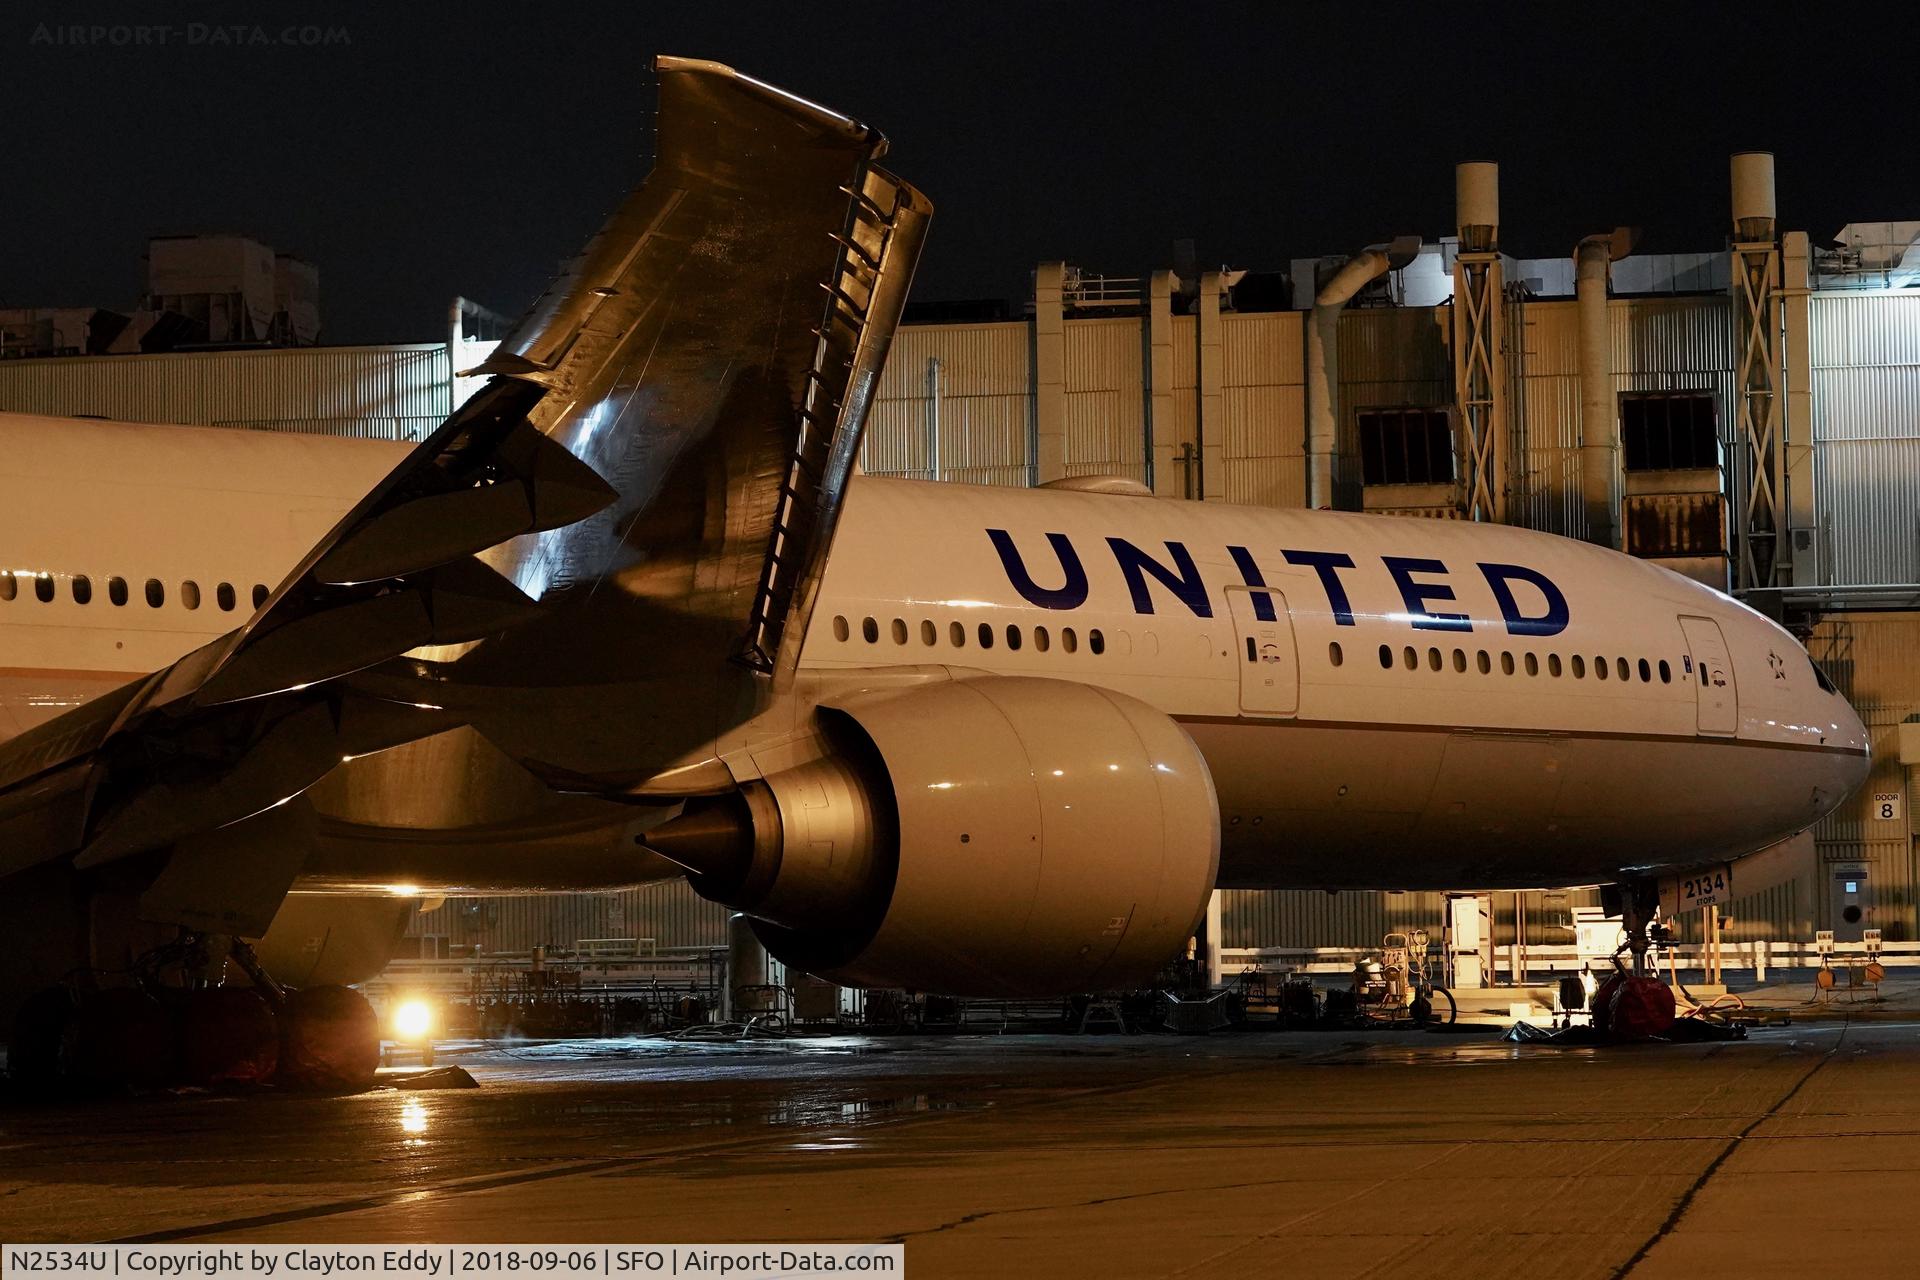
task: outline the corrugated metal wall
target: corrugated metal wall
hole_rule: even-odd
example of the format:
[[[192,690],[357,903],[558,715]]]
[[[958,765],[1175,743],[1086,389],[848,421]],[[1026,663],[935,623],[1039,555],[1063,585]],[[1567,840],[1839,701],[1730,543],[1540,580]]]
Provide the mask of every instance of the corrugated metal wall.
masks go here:
[[[583,939],[652,938],[662,947],[725,946],[729,909],[698,898],[684,880],[673,880],[613,893],[536,895],[449,899],[437,909],[417,914],[407,933],[411,936],[442,936],[455,946],[477,945],[485,952],[525,952],[536,946],[570,949]]]
[[[1222,315],[1223,344],[1224,494],[1228,503],[1277,507],[1305,506],[1304,336],[1302,312]]]
[[[1815,295],[1811,301],[1814,436],[1816,443],[1816,487],[1834,582],[1845,585],[1920,582],[1920,296],[1894,295]]]
[[[1016,323],[906,327],[893,342],[862,448],[862,466],[871,474],[933,479],[933,440],[939,435],[939,479],[963,483],[1023,486],[1031,483],[1033,420],[1029,327]]]
[[[13,412],[316,433],[398,440],[419,439],[439,425],[452,410],[452,378],[446,345],[277,349],[0,361],[0,409]]]

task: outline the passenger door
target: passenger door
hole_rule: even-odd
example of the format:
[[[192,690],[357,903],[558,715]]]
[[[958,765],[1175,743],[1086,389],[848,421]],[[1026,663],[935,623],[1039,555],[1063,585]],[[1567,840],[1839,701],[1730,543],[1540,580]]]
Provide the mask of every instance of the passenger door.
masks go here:
[[[1679,619],[1688,645],[1690,674],[1697,698],[1697,728],[1700,733],[1732,735],[1738,730],[1737,688],[1729,650],[1718,624],[1708,618],[1683,616]]]
[[[1283,593],[1264,587],[1256,591],[1229,589],[1226,593],[1235,627],[1237,643],[1235,653],[1240,670],[1240,706],[1245,713],[1269,716],[1290,716],[1297,712],[1299,683],[1298,660],[1289,611]],[[1271,613],[1272,620],[1262,619],[1262,613]]]

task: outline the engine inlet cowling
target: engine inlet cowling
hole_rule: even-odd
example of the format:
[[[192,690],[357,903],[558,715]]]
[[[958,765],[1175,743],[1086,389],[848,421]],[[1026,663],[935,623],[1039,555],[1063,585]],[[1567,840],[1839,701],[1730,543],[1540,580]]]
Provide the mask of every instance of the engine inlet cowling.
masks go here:
[[[1145,980],[1181,949],[1205,908],[1217,871],[1220,824],[1211,779],[1191,739],[1164,714],[1124,694],[1057,680],[987,677],[864,696],[818,710],[831,753],[701,804],[647,836],[648,846],[686,867],[695,891],[747,913],[768,950],[788,965],[844,983],[979,996],[1036,996],[1123,987]]]

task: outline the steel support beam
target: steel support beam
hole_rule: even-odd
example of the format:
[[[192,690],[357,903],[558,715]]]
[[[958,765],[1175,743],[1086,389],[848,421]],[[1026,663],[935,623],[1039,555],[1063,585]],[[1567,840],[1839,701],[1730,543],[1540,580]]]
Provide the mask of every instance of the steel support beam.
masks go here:
[[[1508,446],[1507,382],[1503,341],[1504,280],[1499,252],[1460,252],[1455,263],[1453,307],[1453,363],[1458,457],[1461,465],[1461,510],[1466,519],[1503,523],[1506,518]]]
[[[1064,295],[1065,263],[1049,262],[1036,267],[1033,331],[1034,451],[1031,473],[1034,484],[1042,484],[1065,477],[1066,427],[1066,395],[1064,321]]]

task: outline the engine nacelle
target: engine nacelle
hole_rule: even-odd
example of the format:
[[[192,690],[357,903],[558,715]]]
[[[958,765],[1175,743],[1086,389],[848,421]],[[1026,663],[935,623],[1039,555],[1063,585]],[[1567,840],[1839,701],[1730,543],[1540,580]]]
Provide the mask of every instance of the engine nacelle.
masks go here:
[[[1212,779],[1192,739],[1163,713],[1131,697],[1091,686],[1040,678],[983,677],[859,697],[819,711],[832,753],[749,784],[736,794],[701,804],[647,837],[647,844],[691,869],[695,891],[749,914],[766,949],[789,966],[848,985],[888,986],[967,996],[1034,996],[1122,988],[1147,979],[1180,951],[1204,912],[1217,872],[1220,830]]]

